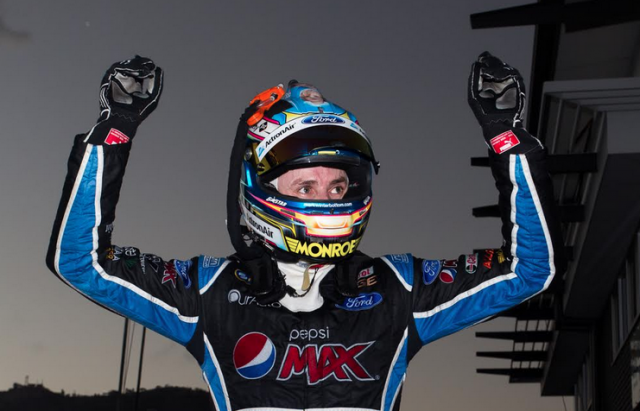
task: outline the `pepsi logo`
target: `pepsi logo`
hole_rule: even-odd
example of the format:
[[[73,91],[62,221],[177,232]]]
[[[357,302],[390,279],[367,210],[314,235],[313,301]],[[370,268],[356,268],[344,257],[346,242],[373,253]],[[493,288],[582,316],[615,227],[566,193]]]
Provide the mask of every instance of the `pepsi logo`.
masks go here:
[[[264,334],[256,332],[252,332],[244,335],[239,339],[234,348],[233,355],[233,360],[235,368],[239,375],[246,379],[258,379],[263,377],[268,374],[274,365],[276,357],[276,352],[275,347],[271,340]]]
[[[453,283],[455,279],[457,272],[455,269],[451,268],[444,268],[440,273],[439,277],[442,282],[448,284]]]

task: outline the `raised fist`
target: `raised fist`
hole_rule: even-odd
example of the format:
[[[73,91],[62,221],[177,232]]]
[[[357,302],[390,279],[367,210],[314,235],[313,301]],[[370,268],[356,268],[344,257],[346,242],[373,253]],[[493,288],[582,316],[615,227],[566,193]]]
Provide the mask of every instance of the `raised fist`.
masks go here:
[[[482,127],[493,122],[502,122],[507,123],[512,127],[521,127],[522,115],[526,100],[524,81],[518,70],[508,65],[488,52],[483,52],[472,66],[468,88],[468,96],[469,104]]]
[[[518,70],[504,63],[496,57],[487,52],[483,52],[473,64],[468,85],[468,102],[474,114],[481,126],[487,145],[497,154],[502,154],[508,152],[512,154],[522,154],[543,147],[539,140],[530,134],[523,128],[522,117],[526,100],[524,81]]]
[[[152,60],[137,55],[135,58],[115,63],[106,72],[101,83],[99,100],[101,112],[97,123],[88,133],[83,141],[93,144],[111,145],[128,143],[135,134],[138,126],[157,106],[163,88],[163,71]]]
[[[113,115],[128,116],[132,122],[140,123],[156,108],[162,90],[163,82],[163,71],[151,60],[137,55],[135,58],[119,62],[112,65],[103,77],[100,92],[100,105],[101,111],[100,120],[106,119]]]

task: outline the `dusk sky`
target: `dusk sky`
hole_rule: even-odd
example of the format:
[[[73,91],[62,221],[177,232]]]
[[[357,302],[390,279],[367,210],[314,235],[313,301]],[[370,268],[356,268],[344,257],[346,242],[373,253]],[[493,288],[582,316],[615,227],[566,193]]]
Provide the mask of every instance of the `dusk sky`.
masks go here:
[[[408,252],[420,257],[453,258],[476,249],[501,246],[499,220],[472,218],[471,208],[498,202],[489,169],[470,167],[470,157],[487,155],[481,132],[465,100],[469,65],[486,49],[518,68],[529,79],[534,28],[529,27],[471,31],[469,14],[531,2],[510,0],[302,1],[285,0],[183,1],[14,0],[0,2],[0,122],[2,128],[0,166],[0,390],[6,390],[15,382],[42,382],[51,390],[87,394],[117,389],[123,319],[89,302],[56,278],[45,266],[45,253],[60,196],[73,136],[91,129],[98,115],[98,90],[103,73],[112,63],[138,54],[153,58],[165,71],[165,90],[158,108],[138,131],[123,188],[113,235],[115,244],[135,246],[166,258],[186,259],[199,254],[225,256],[233,252],[224,224],[228,159],[239,114],[256,93],[293,78],[316,85],[327,98],[354,112],[372,140],[382,168],[375,181],[373,215],[360,249],[369,255]],[[476,351],[511,350],[512,343],[475,339],[474,331],[512,330],[511,320],[499,319],[425,346],[410,365],[402,402],[403,411],[453,410],[502,411],[565,410],[561,397],[539,398],[539,384],[508,385],[507,378],[475,374],[478,367],[509,367],[509,361],[476,359]],[[152,332],[147,337],[143,388],[164,384],[205,388],[198,364],[182,347]],[[133,355],[127,387],[134,388],[138,357]],[[567,409],[573,409],[573,398],[567,398]]]

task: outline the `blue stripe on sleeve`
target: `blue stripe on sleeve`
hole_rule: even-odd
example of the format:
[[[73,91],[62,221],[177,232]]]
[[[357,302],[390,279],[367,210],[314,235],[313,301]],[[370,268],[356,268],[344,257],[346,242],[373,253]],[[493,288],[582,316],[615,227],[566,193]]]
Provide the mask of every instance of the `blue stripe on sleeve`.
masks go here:
[[[66,223],[61,229],[63,233],[60,244],[58,268],[60,274],[78,290],[97,302],[114,310],[184,345],[189,341],[195,332],[198,318],[181,316],[177,309],[156,298],[134,285],[118,277],[108,275],[98,263],[95,248],[98,240],[94,243],[94,229],[99,223],[99,195],[96,199],[99,178],[103,178],[100,174],[101,153],[98,153],[98,147],[93,147],[75,197],[69,200],[72,205]]]
[[[515,198],[511,198],[512,208],[515,208],[515,219],[512,234],[513,273],[506,274],[492,278],[458,295],[451,300],[425,312],[414,312],[414,317],[419,336],[425,344],[481,321],[521,302],[544,289],[553,274],[551,263],[548,240],[538,211],[542,212],[535,188],[530,187],[531,176],[525,172],[520,155],[511,159],[511,179],[514,184]]]

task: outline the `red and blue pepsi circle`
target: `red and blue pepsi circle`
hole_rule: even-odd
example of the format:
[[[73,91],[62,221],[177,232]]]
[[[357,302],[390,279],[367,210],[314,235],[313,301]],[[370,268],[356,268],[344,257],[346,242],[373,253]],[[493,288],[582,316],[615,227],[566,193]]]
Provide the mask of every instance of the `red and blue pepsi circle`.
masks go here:
[[[233,355],[234,366],[239,375],[246,379],[258,379],[263,377],[268,374],[274,365],[276,357],[276,352],[275,347],[271,340],[264,334],[257,332],[251,332],[244,335],[239,339],[234,348]]]
[[[439,276],[440,280],[444,283],[449,284],[454,282],[457,273],[456,269],[452,268],[443,268],[440,273]]]

